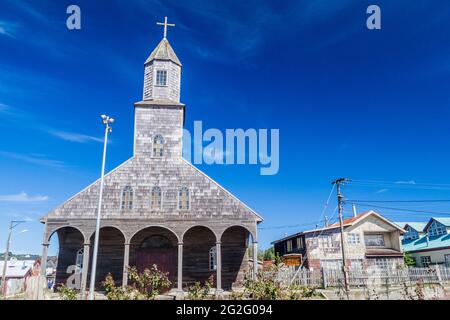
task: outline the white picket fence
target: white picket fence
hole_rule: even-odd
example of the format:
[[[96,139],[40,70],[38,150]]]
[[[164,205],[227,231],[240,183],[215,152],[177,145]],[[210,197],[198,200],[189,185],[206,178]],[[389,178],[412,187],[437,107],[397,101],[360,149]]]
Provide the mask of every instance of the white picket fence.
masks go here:
[[[443,285],[450,284],[450,267],[438,266],[434,266],[429,268],[414,268],[392,269],[381,269],[377,268],[364,270],[360,269],[349,270],[349,285],[355,287],[360,287],[372,285],[389,285],[416,284],[419,280],[426,284],[441,284]],[[310,270],[302,268],[288,267],[282,269],[278,272],[277,279],[285,285],[295,285],[315,287],[335,287],[342,286],[344,282],[344,278],[342,270],[338,269],[322,269]]]

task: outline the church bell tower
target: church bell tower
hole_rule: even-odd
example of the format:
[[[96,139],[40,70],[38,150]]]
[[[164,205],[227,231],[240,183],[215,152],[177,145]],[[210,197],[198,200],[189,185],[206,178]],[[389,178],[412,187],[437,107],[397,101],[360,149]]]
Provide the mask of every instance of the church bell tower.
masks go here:
[[[176,102],[180,102],[180,94],[181,72],[182,67],[181,63],[167,39],[167,26],[175,26],[175,25],[167,23],[167,16],[164,23],[164,37],[150,55],[144,65],[145,72],[144,79],[144,85],[143,100],[167,100]]]
[[[184,105],[180,103],[180,94],[182,65],[169,42],[167,39],[167,27],[173,27],[176,25],[167,23],[167,16],[164,23],[156,23],[164,27],[164,35],[162,39],[144,63],[144,73],[143,100],[139,102],[135,103],[135,125],[134,152],[135,156],[148,156],[154,158],[161,158],[166,159],[182,156],[182,133],[184,118]]]

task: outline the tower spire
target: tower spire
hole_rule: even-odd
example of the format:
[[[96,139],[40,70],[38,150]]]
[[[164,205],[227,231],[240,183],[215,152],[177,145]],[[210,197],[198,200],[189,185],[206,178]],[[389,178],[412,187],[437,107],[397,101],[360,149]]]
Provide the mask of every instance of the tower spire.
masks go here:
[[[166,39],[167,39],[167,27],[174,27],[177,25],[173,24],[169,24],[168,21],[168,17],[166,16],[164,20],[164,23],[158,22],[157,21],[157,25],[162,26],[164,26],[164,34],[163,38]]]

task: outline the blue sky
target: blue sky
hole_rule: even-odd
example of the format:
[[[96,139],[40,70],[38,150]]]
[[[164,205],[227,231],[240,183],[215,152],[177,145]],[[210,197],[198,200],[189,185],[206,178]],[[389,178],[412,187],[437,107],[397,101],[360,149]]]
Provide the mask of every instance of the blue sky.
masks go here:
[[[390,183],[354,182],[344,187],[345,196],[350,199],[388,200],[397,199],[450,199],[450,147],[449,117],[450,83],[450,4],[446,1],[359,1],[198,1],[160,1],[156,0],[100,1],[0,0],[0,201],[0,250],[4,248],[8,222],[17,218],[30,220],[15,231],[25,228],[30,230],[14,238],[12,251],[39,253],[43,227],[38,221],[40,217],[97,178],[100,172],[102,127],[97,116],[105,112],[117,119],[109,148],[107,170],[112,169],[132,155],[133,121],[133,104],[142,96],[143,62],[162,37],[162,30],[154,24],[166,15],[178,26],[169,30],[169,39],[183,65],[181,100],[187,104],[186,128],[191,129],[195,120],[202,120],[204,128],[280,128],[280,172],[274,176],[260,176],[258,166],[198,166],[266,218],[259,233],[261,246],[265,248],[278,237],[312,227],[320,217],[331,188],[330,180],[343,176],[362,181],[386,181]],[[82,14],[82,31],[69,31],[66,27],[66,7],[71,4],[80,5]],[[382,14],[382,30],[370,31],[366,28],[366,7],[371,4],[379,4]],[[395,220],[419,220],[435,214],[412,213],[379,208],[379,212]],[[406,209],[450,212],[449,204],[443,203],[401,204]],[[332,216],[336,203],[334,194],[324,215]],[[344,214],[351,215],[351,208],[346,205]]]

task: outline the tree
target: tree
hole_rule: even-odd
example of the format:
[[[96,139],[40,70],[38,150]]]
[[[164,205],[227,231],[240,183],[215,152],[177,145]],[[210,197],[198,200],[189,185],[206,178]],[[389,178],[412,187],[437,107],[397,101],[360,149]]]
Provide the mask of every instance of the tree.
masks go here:
[[[266,261],[270,261],[275,260],[275,255],[274,248],[272,247],[264,251],[264,253],[263,260]]]
[[[408,253],[405,253],[404,256],[404,262],[407,267],[414,267],[416,266],[416,262],[414,258]]]

